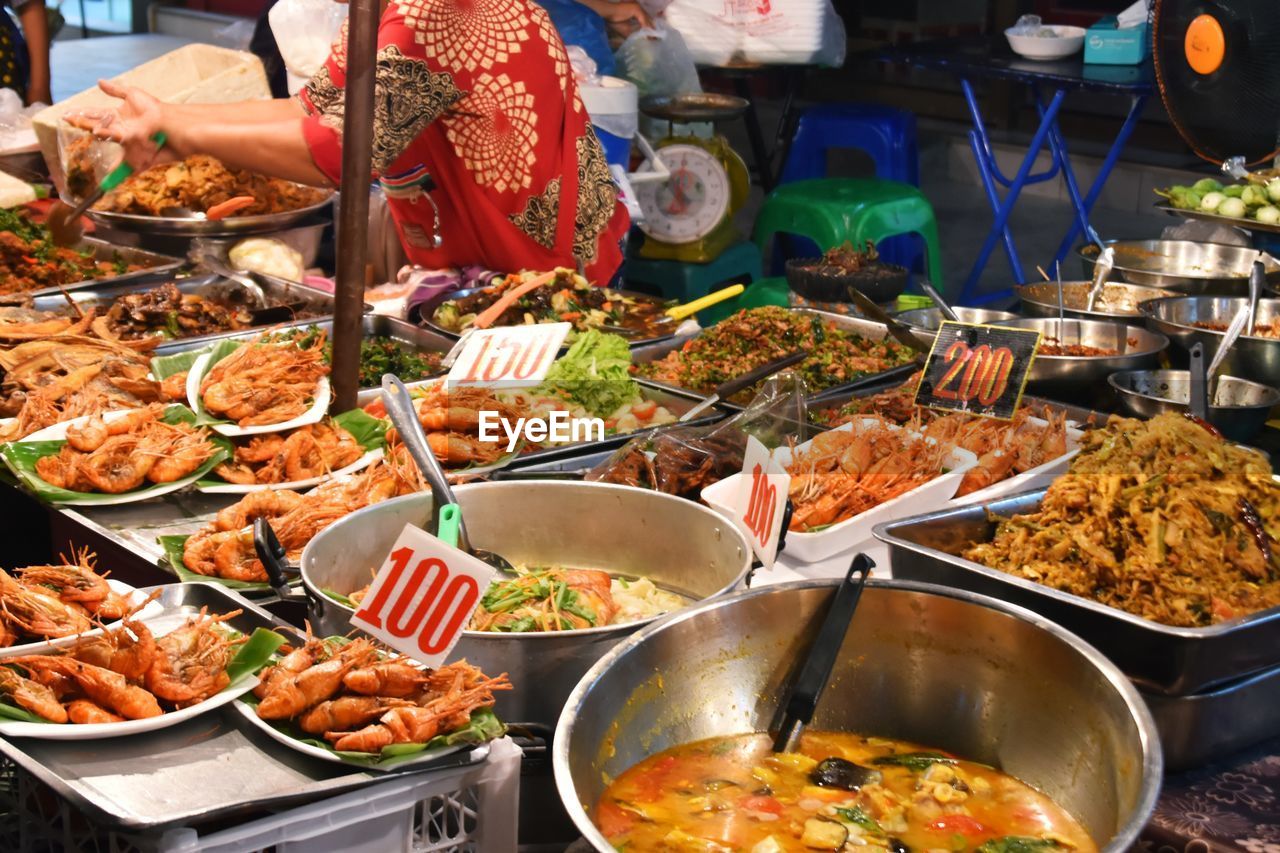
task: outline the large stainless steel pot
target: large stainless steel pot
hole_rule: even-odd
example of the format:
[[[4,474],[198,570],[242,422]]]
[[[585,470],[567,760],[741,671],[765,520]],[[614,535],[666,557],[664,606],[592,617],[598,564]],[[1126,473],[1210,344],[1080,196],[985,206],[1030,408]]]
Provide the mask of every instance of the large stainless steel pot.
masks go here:
[[[1164,298],[1143,303],[1141,309],[1149,328],[1166,336],[1174,343],[1178,366],[1186,366],[1190,349],[1198,342],[1204,345],[1206,359],[1211,361],[1225,335],[1225,328],[1248,301],[1245,297],[1182,296]],[[1241,335],[1221,366],[1223,373],[1256,381],[1273,387],[1280,386],[1280,339]],[[1258,303],[1257,323],[1280,324],[1280,299],[1260,299]],[[1223,327],[1223,332],[1197,327],[1198,322],[1214,323]]]
[[[1170,291],[1121,282],[1107,282],[1092,311],[1088,307],[1088,295],[1093,282],[1063,282],[1062,291],[1063,304],[1062,313],[1066,317],[1107,322],[1124,321],[1141,317],[1138,307],[1144,301],[1171,295]],[[1030,317],[1059,317],[1057,284],[1053,281],[1016,286],[1024,313]]]
[[[1192,294],[1212,294],[1233,295],[1247,293],[1248,281],[1254,259],[1264,260],[1268,282],[1273,286],[1280,284],[1280,263],[1268,256],[1260,257],[1257,249],[1218,244],[1171,240],[1137,240],[1133,241],[1106,241],[1115,251],[1114,275],[1132,283]],[[1099,250],[1094,244],[1085,244],[1078,251],[1085,277],[1091,280]]]
[[[659,585],[698,600],[718,596],[743,583],[751,564],[751,548],[737,528],[709,508],[656,492],[602,483],[528,481],[462,485],[455,488],[472,543],[518,564],[599,568],[621,575],[650,577]],[[508,672],[515,690],[499,694],[497,713],[505,720],[553,725],[575,683],[600,656],[646,623],[637,623],[557,633],[510,634],[466,632],[453,653],[491,673]],[[348,634],[352,611],[322,593],[326,589],[345,594],[365,586],[406,524],[429,524],[432,503],[430,494],[413,494],[374,505],[350,515],[321,532],[304,548],[300,571],[308,595],[314,630],[328,634]]]
[[[923,743],[996,766],[1041,790],[1074,815],[1106,851],[1124,851],[1134,842],[1155,805],[1161,781],[1162,755],[1152,718],[1136,689],[1108,660],[1081,639],[1026,610],[978,595],[921,584],[870,582],[812,724],[816,728],[851,731]],[[775,720],[781,691],[797,653],[812,641],[837,581],[786,584],[724,598],[682,612],[630,638],[599,661],[575,688],[556,728],[553,760],[560,797],[582,835],[600,851],[612,850],[588,815],[609,780],[652,753],[692,740],[768,729]]]
[[[1100,403],[1099,392],[1110,391],[1105,381],[1111,373],[1124,370],[1152,369],[1158,367],[1160,354],[1169,346],[1168,338],[1139,326],[1090,320],[1066,319],[1061,321],[1055,318],[1024,318],[1005,322],[1006,327],[1038,329],[1045,339],[1055,339],[1063,345],[1077,344],[1119,351],[1115,356],[1055,356],[1037,355],[1028,376],[1028,388],[1033,393],[1050,398],[1085,404]]]
[[[940,328],[944,318],[940,309],[935,307],[908,310],[895,314],[895,318],[913,328],[936,332]],[[956,306],[954,310],[960,323],[991,324],[998,325],[1009,320],[1015,319],[1019,316],[1012,312]]]

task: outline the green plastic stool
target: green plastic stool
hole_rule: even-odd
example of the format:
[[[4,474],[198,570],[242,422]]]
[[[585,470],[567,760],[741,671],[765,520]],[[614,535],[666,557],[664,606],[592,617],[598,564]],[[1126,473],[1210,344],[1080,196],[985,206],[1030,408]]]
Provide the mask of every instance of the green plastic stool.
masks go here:
[[[756,281],[763,277],[760,251],[754,243],[742,242],[730,247],[715,260],[705,264],[626,257],[623,268],[623,280],[627,289],[658,293],[665,298],[687,302],[702,296],[724,285]]]
[[[916,232],[926,241],[928,271],[931,282],[943,292],[943,279],[936,220],[932,207],[919,189],[904,183],[874,179],[829,178],[794,182],[780,186],[767,197],[756,221],[753,238],[762,253],[778,234],[790,234],[808,237],[824,251],[847,241],[857,247],[869,240],[876,244],[885,238]]]

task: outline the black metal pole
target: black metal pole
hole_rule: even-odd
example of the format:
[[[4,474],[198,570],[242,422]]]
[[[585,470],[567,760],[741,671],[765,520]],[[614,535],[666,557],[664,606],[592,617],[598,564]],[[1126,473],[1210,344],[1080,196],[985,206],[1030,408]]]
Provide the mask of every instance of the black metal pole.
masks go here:
[[[355,408],[358,389],[358,375],[368,240],[368,227],[375,82],[376,41],[380,12],[380,0],[350,0],[349,17],[339,215],[337,237],[337,264],[332,351],[333,412],[337,413]]]

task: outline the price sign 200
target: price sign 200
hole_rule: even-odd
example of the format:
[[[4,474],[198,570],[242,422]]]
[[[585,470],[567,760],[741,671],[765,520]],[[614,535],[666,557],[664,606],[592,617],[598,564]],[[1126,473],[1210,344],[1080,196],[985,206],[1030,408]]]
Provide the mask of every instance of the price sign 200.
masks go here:
[[[438,556],[421,556],[411,547],[401,547],[392,551],[388,558],[388,565],[379,575],[379,581],[355,615],[378,635],[387,635],[397,641],[394,645],[412,644],[417,647],[415,657],[426,660],[446,654],[456,640],[465,620],[469,618],[482,592],[480,582],[472,575],[454,571]]]
[[[1015,360],[1014,354],[1008,346],[1001,346],[994,349],[985,343],[973,349],[966,341],[955,341],[946,350],[943,357],[949,366],[933,392],[936,397],[968,403],[975,400],[984,406],[991,406],[1007,392]]]
[[[1040,337],[1039,330],[944,322],[925,364],[916,399],[918,405],[939,409],[964,411],[980,415],[1004,419],[1012,417],[1019,403],[1033,364]]]

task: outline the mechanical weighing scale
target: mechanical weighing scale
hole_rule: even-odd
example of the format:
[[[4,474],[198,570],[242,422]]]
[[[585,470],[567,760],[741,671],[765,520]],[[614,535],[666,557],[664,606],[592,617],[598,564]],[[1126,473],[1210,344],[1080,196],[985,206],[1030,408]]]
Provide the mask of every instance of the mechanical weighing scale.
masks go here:
[[[749,103],[738,97],[708,93],[642,99],[640,109],[645,115],[669,122],[669,135],[655,145],[658,162],[670,173],[666,180],[639,182],[634,179],[636,200],[644,214],[639,226],[647,238],[636,254],[641,258],[700,264],[709,263],[742,238],[733,224],[733,217],[747,200],[750,184],[748,168],[723,135],[717,134],[709,138],[675,134],[675,123],[707,122],[716,123],[741,117]]]

